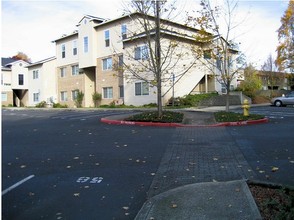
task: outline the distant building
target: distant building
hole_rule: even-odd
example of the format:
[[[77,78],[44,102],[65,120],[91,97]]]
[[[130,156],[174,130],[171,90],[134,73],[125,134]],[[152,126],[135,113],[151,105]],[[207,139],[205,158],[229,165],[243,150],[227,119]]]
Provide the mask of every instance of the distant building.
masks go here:
[[[86,15],[81,19],[77,25],[79,29],[68,35],[64,35],[54,41],[56,45],[56,59],[57,71],[58,99],[60,103],[73,107],[77,92],[81,91],[85,94],[83,106],[88,107],[93,106],[92,95],[95,92],[103,94],[101,104],[115,104],[140,105],[152,103],[156,103],[157,100],[155,87],[151,84],[146,82],[139,77],[135,80],[128,70],[123,71],[119,71],[117,67],[123,64],[128,66],[132,65],[139,69],[144,59],[148,59],[148,49],[146,46],[146,34],[140,30],[137,19],[143,19],[142,14],[138,13],[135,13],[111,20],[107,20],[92,16]],[[194,66],[185,73],[181,72],[180,67],[187,66],[192,62],[195,62],[195,58],[191,52],[190,47],[195,44],[194,34],[199,30],[176,23],[170,21],[164,20],[167,29],[161,29],[162,36],[168,40],[172,39],[178,45],[182,45],[180,49],[174,53],[174,56],[170,58],[169,62],[173,62],[177,60],[177,53],[181,53],[185,54],[175,67],[170,71],[170,75],[166,78],[162,86],[163,103],[166,104],[171,97],[173,90],[175,97],[196,93],[215,92],[225,92],[222,85],[216,79],[214,73],[210,71],[200,62],[196,62]],[[232,88],[237,87],[237,80],[232,82]],[[206,56],[200,59],[208,59]],[[162,47],[168,46],[163,43]],[[154,20],[150,15],[148,18]]]
[[[7,60],[2,67],[1,81],[2,91],[2,105],[25,106],[34,106],[43,101],[47,103],[59,103],[71,107],[75,107],[75,101],[79,92],[83,92],[84,96],[82,107],[94,107],[92,96],[95,92],[102,94],[101,104],[124,104],[137,106],[157,102],[157,92],[154,81],[151,76],[152,72],[143,67],[149,62],[150,57],[154,55],[147,45],[147,35],[139,24],[143,17],[154,23],[154,16],[145,16],[139,13],[133,13],[112,20],[108,20],[94,16],[86,15],[78,22],[76,30],[53,41],[56,47],[56,56],[30,64],[23,61]],[[166,20],[161,20],[165,27],[160,29],[162,40],[162,50],[173,50],[172,56],[162,62],[171,64],[169,68],[164,73],[162,84],[162,103],[167,104],[172,97],[182,97],[189,94],[193,94],[213,92],[226,93],[224,85],[217,80],[220,67],[208,67],[202,63],[216,63],[219,62],[207,54],[202,57],[197,57],[192,53],[191,48],[204,48],[209,49],[209,45],[195,41],[195,36],[199,30],[181,24]],[[238,82],[235,78],[231,83],[231,89],[236,88]],[[229,55],[232,61],[237,52],[231,49]],[[235,70],[237,65],[233,62],[229,64],[231,70]],[[132,71],[136,73],[138,77],[134,79]],[[154,30],[150,30],[151,36],[155,34]],[[169,48],[169,42],[173,42],[173,46]],[[224,39],[215,39],[216,43]],[[150,44],[155,44],[153,39]],[[123,68],[127,66],[132,68]]]
[[[1,97],[2,105],[8,105],[20,107],[27,106],[28,102],[28,69],[25,67],[30,64],[22,60],[17,60],[10,58],[2,58],[1,61]]]
[[[28,106],[35,106],[40,102],[44,101],[48,104],[56,103],[58,102],[57,93],[57,88],[56,65],[56,57],[52,57],[47,59],[36,62],[27,66],[28,70],[29,91],[28,94]]]

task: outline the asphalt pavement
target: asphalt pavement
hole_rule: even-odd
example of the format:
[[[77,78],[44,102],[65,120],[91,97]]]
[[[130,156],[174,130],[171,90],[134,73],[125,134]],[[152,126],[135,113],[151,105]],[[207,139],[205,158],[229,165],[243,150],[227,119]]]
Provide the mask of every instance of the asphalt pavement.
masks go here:
[[[164,219],[203,219],[207,220],[220,219],[262,219],[257,206],[247,184],[247,180],[257,180],[256,173],[246,160],[243,154],[225,127],[219,128],[219,124],[214,119],[213,112],[217,111],[224,110],[224,107],[212,107],[210,108],[189,110],[184,112],[184,127],[177,130],[178,135],[174,138],[172,146],[166,150],[158,170],[154,178],[148,193],[148,199],[143,206],[135,218],[137,220]],[[123,118],[117,116],[114,118],[105,118],[105,123],[123,124]],[[207,135],[212,132],[214,133],[213,140],[206,140]],[[253,124],[267,123],[268,119],[260,121],[253,121]],[[241,125],[249,125],[247,124],[223,124],[220,126]],[[234,109],[240,110],[242,106],[235,106]]]
[[[44,212],[43,206],[47,210],[41,217],[45,219],[72,217],[70,219],[79,219],[83,216],[88,219],[97,219],[97,213],[101,216],[121,216],[115,219],[208,219],[262,219],[247,184],[247,180],[261,179],[262,175],[269,182],[292,184],[293,180],[290,170],[293,170],[293,148],[286,143],[293,143],[293,136],[285,131],[293,129],[293,109],[285,108],[288,119],[282,116],[278,108],[274,108],[271,120],[260,122],[252,129],[244,124],[232,124],[239,126],[229,127],[225,125],[220,126],[214,121],[213,112],[225,109],[222,106],[200,109],[189,109],[183,110],[185,117],[183,125],[167,130],[158,128],[138,129],[131,122],[119,127],[106,124],[122,124],[129,112],[101,112],[105,126],[97,126],[96,113],[76,113],[72,111],[53,113],[49,111],[44,114],[31,115],[29,111],[23,111],[16,115],[12,112],[7,113],[12,121],[18,122],[18,117],[22,117],[23,131],[18,130],[17,135],[24,134],[24,139],[15,139],[14,124],[4,126],[5,166],[13,176],[5,177],[5,189],[13,183],[12,177],[16,175],[30,176],[32,169],[36,175],[29,184],[25,184],[5,196],[4,208],[8,207],[12,215],[16,215],[19,209],[20,216],[32,216]],[[257,140],[264,133],[271,136],[268,141],[276,143],[268,146]],[[73,207],[81,207],[71,212],[63,201],[71,192],[73,197],[66,203]],[[132,209],[131,201],[138,192],[140,201],[135,204],[139,209]],[[269,169],[272,164],[282,170],[287,170],[290,172],[272,173]],[[280,135],[286,140],[276,140],[279,132],[274,125],[285,125]],[[103,178],[96,189],[89,183],[99,176]],[[20,162],[25,157],[30,158],[34,155],[31,165]],[[44,173],[43,166],[50,164],[49,173]],[[254,148],[257,144],[263,144],[259,152]],[[235,106],[233,110],[242,111],[241,106]],[[25,149],[27,155],[21,155],[22,150],[19,146]],[[125,201],[125,193],[133,195]],[[115,189],[116,198],[109,197]],[[95,177],[89,180],[83,179],[84,176]],[[144,143],[144,148],[138,147],[138,143]],[[141,209],[137,215],[131,211]],[[83,167],[73,172],[73,167]],[[47,138],[40,138],[45,131]],[[48,193],[41,189],[50,189],[48,198]],[[32,191],[31,182],[36,182]],[[46,127],[41,126],[43,122],[47,122]],[[85,185],[80,186],[83,181],[88,181]],[[30,192],[22,197],[24,191]],[[95,197],[101,194],[97,202]],[[18,204],[10,208],[9,204]],[[11,161],[16,161],[16,168]],[[134,139],[137,135],[140,141]],[[157,140],[152,142],[150,137]],[[142,201],[146,201],[141,208]],[[39,119],[33,122],[34,117]],[[63,159],[56,163],[58,158]],[[86,194],[88,199],[83,199]]]

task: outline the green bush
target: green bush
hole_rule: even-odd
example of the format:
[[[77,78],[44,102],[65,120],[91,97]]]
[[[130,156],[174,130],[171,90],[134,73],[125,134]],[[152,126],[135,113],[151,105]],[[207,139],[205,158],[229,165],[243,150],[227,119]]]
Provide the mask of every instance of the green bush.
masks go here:
[[[84,93],[82,91],[78,91],[77,96],[75,100],[75,104],[77,108],[81,108],[82,107],[82,103],[84,98]]]
[[[181,123],[183,120],[184,114],[182,113],[170,111],[163,111],[163,113],[162,117],[159,118],[158,116],[158,112],[156,111],[153,111],[149,112],[145,112],[140,114],[134,115],[124,120],[128,121],[132,121],[149,122],[154,122],[173,123]]]
[[[63,105],[59,103],[53,103],[53,108],[67,108],[69,107],[65,104]]]
[[[94,107],[98,107],[102,99],[102,94],[95,92],[92,94],[92,98],[94,105]]]
[[[179,105],[184,106],[190,107],[194,106],[198,106],[199,102],[205,99],[208,99],[214,96],[216,96],[219,94],[215,93],[207,93],[205,94],[201,94],[187,95],[182,98],[179,98]]]
[[[43,101],[35,105],[36,108],[45,108],[46,106],[46,101]]]
[[[264,117],[265,116],[254,114],[250,114],[249,116],[245,116],[241,113],[230,112],[220,111],[221,112],[216,112],[214,113],[215,119],[218,122],[234,122],[250,120],[254,120],[263,119]]]

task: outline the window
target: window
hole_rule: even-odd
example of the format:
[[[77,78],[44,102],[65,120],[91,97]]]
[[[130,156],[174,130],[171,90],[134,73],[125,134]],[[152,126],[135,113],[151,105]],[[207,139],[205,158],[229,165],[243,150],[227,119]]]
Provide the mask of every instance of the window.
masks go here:
[[[221,71],[222,67],[222,63],[220,59],[217,59],[216,62],[217,69]]]
[[[123,55],[119,55],[118,59],[119,57],[118,62],[118,66],[121,67],[123,66]]]
[[[24,75],[23,74],[19,74],[18,77],[18,84],[20,85],[24,85]]]
[[[67,92],[66,91],[62,91],[60,94],[60,97],[61,101],[67,101]]]
[[[108,47],[109,47],[110,43],[110,35],[109,30],[107,30],[103,33],[105,33],[105,46]]]
[[[138,96],[145,95],[149,95],[149,86],[147,82],[138,82],[140,83],[135,83],[135,95]]]
[[[149,58],[148,48],[145,44],[144,46],[140,46],[135,48],[135,60],[145,60]]]
[[[62,44],[61,47],[61,57],[64,58],[65,58],[65,44]]]
[[[111,70],[112,68],[112,58],[107,58],[102,60],[103,64],[103,70]]]
[[[211,51],[210,50],[206,50],[205,52],[204,50],[204,59],[211,59]]]
[[[74,76],[79,74],[79,70],[78,65],[74,65],[73,67],[72,65],[72,75]]]
[[[63,67],[61,68],[60,69],[60,77],[62,78],[66,76],[66,69],[67,68]]]
[[[3,85],[4,84],[3,75],[2,73],[1,75],[1,85]]]
[[[113,88],[111,87],[107,87],[103,88],[103,98],[108,99],[112,99],[113,97]]]
[[[1,100],[1,101],[5,102],[3,101],[7,101],[7,93],[2,93]]]
[[[123,40],[127,38],[127,27],[124,23],[121,27],[121,32],[122,38]]]
[[[75,39],[73,42],[73,55],[77,55],[77,42]]]
[[[124,97],[124,87],[123,86],[119,86],[119,97],[122,98]]]
[[[74,102],[77,98],[79,90],[73,90],[72,93],[72,99]]]
[[[84,53],[88,53],[88,37],[86,37],[88,36],[84,37]]]
[[[34,70],[33,73],[33,79],[38,79],[39,77],[39,71],[38,70]]]
[[[33,101],[35,102],[39,102],[39,93],[33,93]]]

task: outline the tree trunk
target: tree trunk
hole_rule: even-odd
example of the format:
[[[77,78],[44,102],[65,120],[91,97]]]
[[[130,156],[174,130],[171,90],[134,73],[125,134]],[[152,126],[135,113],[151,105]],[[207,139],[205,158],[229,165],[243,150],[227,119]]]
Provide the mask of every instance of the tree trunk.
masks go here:
[[[229,88],[227,88],[226,101],[226,112],[229,112],[230,100],[230,93]]]
[[[155,19],[156,25],[156,31],[155,42],[155,46],[156,70],[157,88],[157,95],[158,117],[161,118],[163,113],[162,110],[162,104],[161,81],[161,54],[160,35],[160,5],[159,1],[156,1],[156,21]]]

